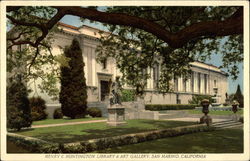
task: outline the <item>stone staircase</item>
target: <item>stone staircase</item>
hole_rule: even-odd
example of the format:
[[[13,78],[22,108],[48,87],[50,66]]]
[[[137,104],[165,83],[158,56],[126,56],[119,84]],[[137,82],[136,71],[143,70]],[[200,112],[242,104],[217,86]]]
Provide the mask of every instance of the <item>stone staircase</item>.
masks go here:
[[[212,126],[219,129],[234,128],[243,128],[243,124],[240,122],[233,120],[227,120],[223,121],[217,122],[212,123]]]

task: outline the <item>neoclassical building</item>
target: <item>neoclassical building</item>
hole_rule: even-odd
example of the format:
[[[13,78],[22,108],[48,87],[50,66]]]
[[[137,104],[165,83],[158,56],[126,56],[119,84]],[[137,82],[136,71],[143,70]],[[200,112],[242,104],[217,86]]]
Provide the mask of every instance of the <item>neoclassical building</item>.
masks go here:
[[[105,96],[107,93],[107,87],[109,79],[115,80],[115,76],[121,76],[121,74],[117,68],[115,61],[111,58],[107,59],[107,62],[101,64],[97,63],[96,58],[96,47],[98,46],[99,42],[98,38],[100,38],[99,31],[98,29],[87,26],[76,27],[61,23],[60,22],[59,26],[62,30],[60,32],[56,33],[54,37],[55,39],[52,45],[53,49],[52,52],[54,55],[61,54],[61,48],[70,45],[74,37],[79,40],[82,49],[83,59],[85,66],[84,68],[86,81],[88,88],[88,102],[98,102],[103,101]],[[155,89],[155,85],[157,82],[159,75],[159,68],[147,69],[152,75],[152,79],[147,80],[147,86],[145,98],[145,103],[148,104],[187,104],[188,100],[192,99],[192,96],[197,94],[208,95],[213,95],[215,90],[217,90],[219,97],[218,102],[222,103],[225,102],[225,95],[227,91],[228,84],[227,83],[227,76],[225,73],[215,66],[199,62],[191,63],[192,74],[191,78],[186,81],[184,79],[180,78],[173,80],[174,86],[174,92],[163,95],[158,93]],[[48,105],[59,105],[58,101],[52,101],[49,96],[45,94],[38,91],[39,95],[45,99]],[[32,85],[31,88],[35,88]]]

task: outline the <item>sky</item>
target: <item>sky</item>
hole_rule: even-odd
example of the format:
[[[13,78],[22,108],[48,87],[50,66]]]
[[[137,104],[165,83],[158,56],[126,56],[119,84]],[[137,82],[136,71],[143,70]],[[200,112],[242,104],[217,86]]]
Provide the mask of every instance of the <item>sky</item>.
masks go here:
[[[90,23],[87,19],[84,23],[80,21],[79,17],[75,16],[67,15],[61,19],[61,22],[78,27],[79,27],[84,24],[85,25],[86,25],[97,28],[102,30],[106,30],[104,26],[100,23]],[[243,91],[243,63],[240,63],[238,66],[240,72],[238,76],[238,79],[234,80],[229,76],[228,79],[228,94],[235,93],[237,88],[238,83],[239,84],[241,88],[241,91]],[[211,60],[207,60],[206,63],[216,65],[214,66],[218,66],[222,65],[222,59],[220,54],[217,54],[213,53],[211,57]]]

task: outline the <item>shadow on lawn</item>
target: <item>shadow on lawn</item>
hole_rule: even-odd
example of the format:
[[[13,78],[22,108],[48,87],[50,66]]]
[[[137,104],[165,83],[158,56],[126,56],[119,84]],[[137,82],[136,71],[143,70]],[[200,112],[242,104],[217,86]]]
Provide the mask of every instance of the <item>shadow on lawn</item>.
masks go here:
[[[222,130],[207,132],[188,134],[180,136],[175,137],[171,137],[149,141],[137,144],[120,146],[94,152],[101,153],[243,153],[243,131],[239,129],[240,130],[234,129],[225,129],[227,130]]]
[[[68,143],[82,141],[86,141],[86,140],[99,138],[116,136],[133,133],[141,132],[145,131],[149,131],[151,129],[144,130],[146,129],[132,128],[111,128],[113,129],[97,130],[99,129],[85,130],[80,131],[86,134],[74,134],[58,132],[46,133],[40,133],[36,135],[33,135],[32,137],[55,143]]]
[[[91,128],[90,129],[84,128],[84,125],[78,129],[65,129],[64,131],[60,131],[60,129],[56,130],[46,131],[39,131],[39,129],[35,129],[34,132],[23,134],[25,135],[41,139],[47,141],[58,143],[68,143],[82,141],[99,138],[116,136],[128,134],[137,133],[155,130],[170,128],[189,125],[193,124],[195,123],[176,121],[161,121],[153,120],[155,121],[149,120],[142,120],[138,121],[134,120],[128,120],[126,125],[124,125],[116,127],[109,126],[105,124],[101,127],[97,127]],[[21,135],[25,131],[21,131]],[[29,129],[32,130],[34,129]]]

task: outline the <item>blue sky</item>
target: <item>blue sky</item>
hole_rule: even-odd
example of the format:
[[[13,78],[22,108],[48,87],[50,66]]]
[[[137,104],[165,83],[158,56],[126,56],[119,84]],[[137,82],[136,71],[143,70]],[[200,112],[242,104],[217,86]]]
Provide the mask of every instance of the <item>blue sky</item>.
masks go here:
[[[75,16],[67,15],[61,19],[61,22],[78,27],[84,24],[85,25],[86,25],[97,28],[103,30],[105,30],[105,27],[100,24],[102,23],[88,23],[90,22],[86,20],[84,23],[80,21],[79,17]],[[237,85],[240,84],[242,92],[243,90],[243,63],[241,63],[237,66],[239,67],[240,74],[239,72],[238,79],[236,80],[232,80],[230,76],[228,78],[228,94],[235,93],[236,89],[237,89]],[[211,59],[212,60],[207,60],[206,63],[212,64],[216,66],[218,66],[222,65],[222,59],[220,54],[212,54]]]

